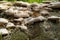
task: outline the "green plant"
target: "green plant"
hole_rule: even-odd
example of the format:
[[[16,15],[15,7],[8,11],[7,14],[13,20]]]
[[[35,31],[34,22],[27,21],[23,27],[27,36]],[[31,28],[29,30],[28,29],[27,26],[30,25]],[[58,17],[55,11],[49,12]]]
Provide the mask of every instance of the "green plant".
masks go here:
[[[5,1],[9,1],[14,2],[18,0],[2,0]]]
[[[40,3],[41,2],[44,0],[2,0],[5,1],[13,1],[11,2],[18,1],[22,1],[31,3],[36,2]]]
[[[31,3],[36,2],[38,2],[39,3],[43,1],[41,0],[20,0],[18,1],[23,1]]]

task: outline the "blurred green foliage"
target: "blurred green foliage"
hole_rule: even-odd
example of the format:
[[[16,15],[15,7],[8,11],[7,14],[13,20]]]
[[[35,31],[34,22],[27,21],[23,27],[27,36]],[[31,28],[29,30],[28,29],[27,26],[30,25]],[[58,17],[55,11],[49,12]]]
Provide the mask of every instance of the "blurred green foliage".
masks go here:
[[[5,1],[10,1],[13,2],[17,0],[2,0]]]
[[[20,1],[30,2],[28,3],[38,2],[39,3],[43,1],[44,0],[22,0]]]
[[[44,0],[2,0],[5,1],[22,1],[31,3],[36,2],[40,3],[41,2]]]
[[[40,3],[44,1],[60,1],[60,0],[2,0],[4,1],[12,1],[10,2],[18,1],[22,1],[31,3],[36,2]],[[0,1],[1,1],[1,0],[0,0]]]

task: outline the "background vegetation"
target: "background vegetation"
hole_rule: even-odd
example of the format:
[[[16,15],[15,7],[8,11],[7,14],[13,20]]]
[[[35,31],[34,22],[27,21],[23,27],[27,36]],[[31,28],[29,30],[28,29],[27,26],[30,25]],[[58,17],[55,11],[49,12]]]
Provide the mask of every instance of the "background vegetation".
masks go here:
[[[2,0],[5,1],[22,1],[31,3],[36,2],[41,3],[39,2],[48,1],[60,1],[60,0]]]

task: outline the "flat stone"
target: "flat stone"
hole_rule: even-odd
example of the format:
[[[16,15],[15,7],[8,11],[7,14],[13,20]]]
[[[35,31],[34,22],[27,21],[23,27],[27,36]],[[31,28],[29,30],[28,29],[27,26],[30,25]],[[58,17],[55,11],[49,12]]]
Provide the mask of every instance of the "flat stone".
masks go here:
[[[7,29],[3,28],[1,30],[0,28],[0,33],[3,35],[9,34],[9,31]]]
[[[60,2],[51,2],[53,3],[49,3],[51,4],[50,7],[53,8],[60,8]]]
[[[8,20],[4,18],[0,18],[0,23],[8,23]]]
[[[39,6],[34,7],[36,6],[32,7],[32,11],[39,12],[40,11]]]
[[[8,6],[12,6],[14,4],[11,2],[7,2],[5,3],[1,3],[4,5]]]
[[[5,14],[9,15],[13,15],[18,12],[17,8],[19,7],[12,7],[14,6],[10,7],[7,11],[6,9]]]
[[[29,17],[29,14],[28,13],[23,11],[19,11],[18,13],[14,14],[14,17]]]
[[[16,26],[12,23],[10,22],[8,22],[6,26],[6,28],[12,28]]]
[[[40,16],[35,18],[30,18],[29,20],[29,18],[25,20],[25,24],[34,24],[32,23],[36,22],[40,21],[38,22],[43,21],[47,18],[42,17],[44,16]],[[27,22],[27,20],[28,20],[28,21]]]
[[[15,6],[24,7],[28,7],[30,4],[29,3],[20,1],[21,2],[15,2],[14,4]]]
[[[43,9],[44,7],[48,7],[50,5],[48,4],[44,4],[42,3],[38,6],[41,6],[39,7]]]
[[[25,24],[33,24],[35,20],[35,18],[28,18],[25,20]],[[27,22],[27,20],[28,20],[28,21]]]
[[[56,19],[60,19],[60,17],[56,16],[50,16],[52,17],[48,17],[48,19],[52,19],[52,20]]]
[[[47,10],[43,10],[39,13],[44,16],[50,15],[49,14],[49,12]]]
[[[23,30],[27,30],[28,29],[27,26],[23,25],[16,25],[16,28],[21,28]]]
[[[60,17],[56,16],[50,16],[52,17],[48,17],[48,21],[49,20],[53,22],[59,22],[60,21]]]
[[[42,16],[37,16],[39,17],[36,17],[37,20],[42,21],[46,20],[46,18]]]
[[[30,9],[23,7],[19,7],[18,10],[21,11],[26,11]]]
[[[46,10],[50,12],[54,10],[51,8],[50,8],[47,7],[43,9]]]
[[[37,2],[35,2],[30,5],[31,7],[35,7],[39,5]]]
[[[11,6],[3,5],[5,4],[0,4],[0,10],[5,10],[9,8]]]
[[[24,20],[23,18],[17,18],[19,19],[14,19],[14,21],[16,21],[20,22]]]

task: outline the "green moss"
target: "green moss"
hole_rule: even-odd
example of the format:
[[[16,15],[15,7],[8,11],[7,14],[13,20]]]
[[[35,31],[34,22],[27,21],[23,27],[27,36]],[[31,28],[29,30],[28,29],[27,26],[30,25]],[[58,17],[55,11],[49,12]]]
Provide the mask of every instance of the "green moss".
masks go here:
[[[23,32],[22,33],[19,29],[16,29],[12,30],[11,34],[8,35],[3,38],[3,40],[28,40],[28,39],[27,35]]]

